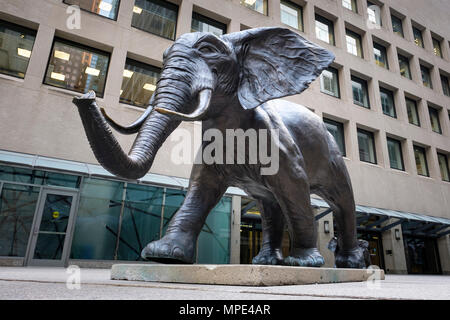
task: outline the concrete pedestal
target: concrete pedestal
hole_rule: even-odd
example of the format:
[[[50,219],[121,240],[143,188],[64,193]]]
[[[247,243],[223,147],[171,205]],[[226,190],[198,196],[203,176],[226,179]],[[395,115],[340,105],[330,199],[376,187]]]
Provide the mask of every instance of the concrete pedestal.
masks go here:
[[[176,265],[154,264],[117,264],[112,266],[111,271],[111,280],[118,280],[179,283],[222,285],[265,286],[295,285],[350,282],[358,282],[380,280],[384,280],[384,270],[362,269],[346,269],[324,268],[297,267],[252,265]]]

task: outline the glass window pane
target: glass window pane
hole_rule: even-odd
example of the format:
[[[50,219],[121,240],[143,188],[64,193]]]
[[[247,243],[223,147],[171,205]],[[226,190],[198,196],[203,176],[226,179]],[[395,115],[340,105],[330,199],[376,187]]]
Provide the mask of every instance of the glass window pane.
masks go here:
[[[4,183],[0,197],[0,256],[24,257],[26,252],[29,237],[36,207],[39,196],[40,187],[34,187],[10,184]]]
[[[329,67],[323,71],[320,78],[321,90],[322,92],[339,98],[340,96],[339,87],[338,70],[335,69],[331,67]]]
[[[156,84],[160,76],[160,69],[152,66],[148,65],[129,59],[126,60],[120,95],[120,102],[142,107],[147,107],[151,97],[156,89]]]
[[[448,160],[447,156],[443,154],[439,153],[438,154],[438,158],[439,164],[442,180],[450,182],[450,174]]]
[[[231,197],[223,197],[215,207],[209,214],[203,227],[198,239],[198,244],[197,259],[198,263],[213,264],[225,264],[229,263],[230,251],[230,226],[231,220],[230,216],[231,212]]]
[[[334,34],[334,29],[333,22],[318,15],[316,15],[315,18],[315,23],[316,35],[317,39],[321,40],[332,45],[335,45]]]
[[[347,52],[356,56],[363,58],[362,44],[361,40],[361,36],[349,30],[346,30],[346,34]]]
[[[409,79],[412,79],[410,70],[409,59],[406,57],[399,55],[398,56],[400,71],[401,75]]]
[[[382,25],[381,18],[381,10],[379,6],[369,2],[367,4],[367,9],[368,17],[369,21],[375,24],[380,26]]]
[[[423,48],[424,46],[422,35],[422,31],[415,27],[413,27],[413,31],[414,41],[416,45]]]
[[[181,205],[184,201],[186,193],[186,191],[167,188],[166,193],[164,209],[163,218],[163,225],[162,236],[164,236],[168,226],[173,216],[177,211]]]
[[[423,84],[424,86],[432,89],[433,87],[431,79],[430,71],[429,68],[426,67],[421,65],[420,67],[421,71],[422,78]]]
[[[394,97],[393,92],[385,89],[384,88],[380,88],[380,92],[382,107],[383,113],[387,115],[395,118],[396,116]]]
[[[361,106],[366,108],[370,108],[368,95],[367,82],[364,80],[353,76],[351,77],[352,85],[353,99],[354,103]]]
[[[139,185],[128,183],[126,191],[126,196],[120,234],[120,240],[118,251],[118,260],[127,260],[131,261],[140,259],[140,253],[145,246],[152,241],[160,239],[161,216],[164,192],[164,188],[143,185]]]
[[[106,17],[110,19],[116,20],[119,6],[121,0],[64,0],[63,2],[70,5],[77,5],[82,9]]]
[[[36,36],[36,32],[32,30],[12,24],[0,20],[0,73],[10,75],[15,77],[24,78],[26,73]]]
[[[302,8],[299,6],[290,2],[286,1],[281,1],[280,5],[281,13],[281,22],[290,26],[296,29],[303,31],[303,25]]]
[[[240,0],[240,4],[245,6],[246,7],[265,15],[267,15],[267,9],[268,5],[267,0]]]
[[[442,134],[442,132],[439,119],[439,112],[437,109],[429,107],[429,113],[432,130],[437,133]]]
[[[346,155],[345,146],[344,130],[343,125],[342,123],[337,122],[327,119],[323,119],[324,122],[327,129],[334,138],[337,144],[342,155],[344,156]]]
[[[416,101],[406,98],[406,102],[408,117],[409,123],[419,126],[420,126],[420,123],[418,114],[417,105]]]
[[[394,16],[391,16],[392,21],[393,31],[395,33],[402,37],[404,37],[404,35],[402,21],[401,19]]]
[[[191,28],[191,32],[209,32],[215,34],[216,36],[220,36],[226,33],[227,26],[224,24],[209,18],[201,15],[194,12],[192,16]]]
[[[388,68],[387,52],[385,47],[376,43],[373,44],[374,50],[374,55],[376,64],[384,68],[388,69],[389,67]]]
[[[356,0],[342,0],[342,6],[347,9],[348,9],[356,13],[357,13],[357,7]]]
[[[391,168],[400,170],[404,171],[403,157],[402,156],[401,142],[390,138],[388,138],[387,141],[388,150],[390,162],[390,166]]]
[[[440,75],[441,81],[442,86],[444,95],[445,95],[450,97],[450,86],[448,77],[444,76],[445,75]]]
[[[122,205],[123,191],[124,183],[115,181],[109,181],[100,179],[86,178],[81,188],[80,201],[74,231],[71,255],[71,259],[85,259],[108,260],[114,260],[120,214]]]
[[[432,39],[433,43],[433,51],[435,55],[442,58],[443,57],[441,48],[440,41],[434,38]]]
[[[375,151],[374,137],[373,133],[365,131],[365,130],[358,129],[358,142],[360,158],[361,161],[377,164]]]
[[[425,176],[429,176],[429,174],[427,164],[425,149],[421,147],[417,146],[414,146],[414,151],[416,164],[417,172],[420,175]]]
[[[52,51],[44,83],[49,85],[58,87],[82,93],[86,93],[90,90],[94,90],[99,97],[103,97],[108,67],[110,58],[108,53],[62,40],[55,40]]]
[[[178,6],[169,2],[160,0],[136,0],[133,10],[132,25],[134,27],[168,39],[175,40],[176,26],[178,12]]]

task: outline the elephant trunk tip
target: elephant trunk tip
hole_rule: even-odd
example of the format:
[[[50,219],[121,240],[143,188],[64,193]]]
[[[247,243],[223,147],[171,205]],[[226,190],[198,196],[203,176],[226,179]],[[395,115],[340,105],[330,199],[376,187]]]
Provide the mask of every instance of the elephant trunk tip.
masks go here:
[[[81,107],[83,104],[87,103],[89,104],[96,99],[96,95],[95,91],[91,90],[90,91],[80,96],[78,96],[74,97],[72,101],[77,107]]]

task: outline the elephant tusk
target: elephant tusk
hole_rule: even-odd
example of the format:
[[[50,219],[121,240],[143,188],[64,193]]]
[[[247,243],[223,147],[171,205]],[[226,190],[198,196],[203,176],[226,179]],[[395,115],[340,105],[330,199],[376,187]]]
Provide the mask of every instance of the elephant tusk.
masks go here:
[[[155,111],[167,115],[174,116],[180,120],[189,121],[194,121],[202,119],[207,113],[209,109],[212,93],[212,89],[203,89],[199,94],[199,102],[194,112],[190,114],[186,114],[159,107],[155,108]]]

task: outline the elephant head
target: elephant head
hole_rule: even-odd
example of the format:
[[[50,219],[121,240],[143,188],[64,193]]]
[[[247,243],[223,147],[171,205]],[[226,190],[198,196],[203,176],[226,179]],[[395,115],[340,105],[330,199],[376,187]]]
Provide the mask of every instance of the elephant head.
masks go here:
[[[136,122],[126,128],[116,123],[96,106],[95,95],[91,92],[79,98],[74,98],[74,102],[77,106],[90,144],[99,163],[110,172],[118,176],[129,179],[138,179],[147,173],[151,166],[158,150],[169,135],[182,121],[207,120],[224,113],[230,101],[237,101],[243,111],[255,108],[269,100],[300,93],[334,60],[334,54],[310,42],[294,32],[283,28],[259,28],[225,35],[218,37],[210,33],[190,33],[182,36],[164,52],[162,72],[148,109]],[[112,134],[109,125],[123,134],[138,133],[130,152],[126,155]]]

